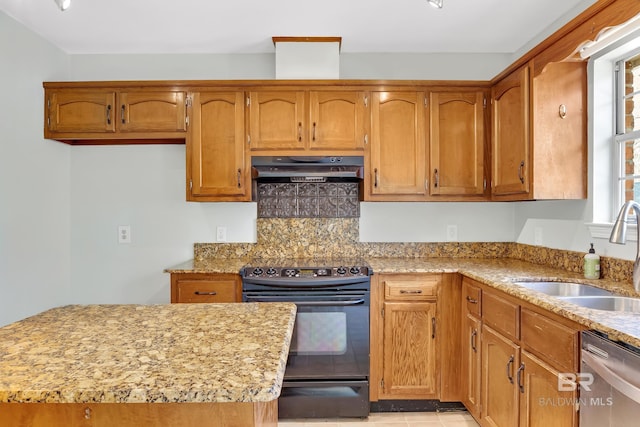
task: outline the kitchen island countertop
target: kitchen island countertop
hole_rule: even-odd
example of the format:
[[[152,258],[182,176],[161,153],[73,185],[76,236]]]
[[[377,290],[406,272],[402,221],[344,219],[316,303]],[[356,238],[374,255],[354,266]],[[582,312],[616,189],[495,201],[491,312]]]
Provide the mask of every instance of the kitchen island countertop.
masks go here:
[[[179,403],[267,402],[279,398],[297,307],[292,303],[242,304],[103,305],[74,305],[55,308],[0,328],[0,402],[83,403]]]

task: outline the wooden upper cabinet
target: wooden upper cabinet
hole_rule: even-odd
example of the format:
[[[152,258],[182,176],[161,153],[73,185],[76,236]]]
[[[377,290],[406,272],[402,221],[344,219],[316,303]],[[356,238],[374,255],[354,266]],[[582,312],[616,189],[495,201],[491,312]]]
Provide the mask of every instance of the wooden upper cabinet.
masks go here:
[[[328,91],[310,91],[309,95],[310,123],[309,148],[313,150],[363,150],[365,139],[367,135],[366,110],[368,99],[364,92]]]
[[[371,133],[370,152],[368,168],[369,178],[365,184],[365,200],[422,200],[426,194],[425,169],[428,163],[426,146],[425,113],[426,98],[424,92],[373,92],[371,96]]]
[[[249,106],[249,130],[250,146],[252,151],[271,150],[286,151],[290,150],[307,151],[346,151],[363,150],[367,130],[366,109],[367,98],[364,92],[356,91],[281,91],[255,91],[250,93]]]
[[[160,88],[135,88],[127,89],[108,86],[100,87],[96,86],[84,87],[80,84],[69,83],[50,88],[45,82],[45,114],[44,137],[74,144],[78,143],[89,144],[104,144],[108,140],[115,144],[120,143],[182,143],[185,137],[186,127],[186,108],[185,104],[186,92]]]
[[[233,92],[204,91],[191,94],[192,99],[189,113],[190,123],[187,135],[187,200],[198,201],[244,201],[250,199],[250,177],[246,167],[244,136],[245,109],[244,91]]]
[[[304,150],[306,142],[306,128],[307,124],[305,120],[305,91],[255,91],[250,93],[249,106],[250,123],[249,128],[250,144],[251,150]]]
[[[492,142],[493,167],[492,172],[492,195],[497,196],[520,194],[528,195],[530,186],[529,131],[530,112],[529,99],[529,67],[525,66],[517,70],[496,84],[492,90],[493,115]]]
[[[47,92],[45,108],[45,137],[50,137],[56,133],[96,133],[115,132],[116,118],[115,114],[116,102],[116,93],[112,90],[53,90]]]
[[[568,199],[582,199],[587,197],[587,86],[586,61],[549,63],[542,67],[537,67],[535,58],[526,66],[518,70],[495,85],[493,89],[493,196],[497,200]]]
[[[119,107],[119,116],[118,129],[123,132],[144,132],[167,131],[186,131],[185,119],[186,113],[185,92],[175,91],[132,92],[128,91],[118,93]]]
[[[533,178],[532,199],[585,199],[587,195],[587,62],[559,62],[547,64],[538,75],[534,75],[532,81],[532,128]]]
[[[484,169],[484,162],[485,130],[484,123],[486,99],[483,91],[474,92],[434,92],[430,94],[429,112],[430,122],[430,157],[431,164],[430,195],[483,195],[486,183]]]

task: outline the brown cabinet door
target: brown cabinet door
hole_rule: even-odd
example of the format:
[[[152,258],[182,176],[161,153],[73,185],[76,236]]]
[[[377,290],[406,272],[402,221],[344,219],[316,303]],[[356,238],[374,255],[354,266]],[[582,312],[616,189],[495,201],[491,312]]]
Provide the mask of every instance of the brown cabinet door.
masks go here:
[[[365,96],[364,92],[332,91],[310,91],[309,96],[310,120],[308,137],[310,150],[363,150],[366,131]]]
[[[186,110],[185,101],[186,93],[179,91],[130,91],[118,93],[118,130],[124,132],[151,132],[174,131],[186,131],[185,118]]]
[[[436,302],[418,302],[384,302],[383,375],[383,389],[380,397],[387,399],[431,399],[438,398],[438,394],[436,338]]]
[[[369,187],[370,199],[375,200],[378,195],[405,195],[426,196],[425,167],[428,163],[426,157],[425,120],[425,95],[421,92],[373,92],[372,97],[372,111],[370,161],[369,169],[370,177]]]
[[[187,200],[202,200],[207,197],[213,201],[249,200],[250,195],[249,186],[250,178],[245,167],[244,134],[244,92],[217,92],[193,93],[192,106],[189,116],[191,121],[187,135],[188,181]]]
[[[532,118],[534,163],[533,167],[534,183],[534,198],[561,199],[581,199],[587,197],[587,87],[587,62],[549,63],[541,73],[533,78],[532,91],[533,116]]]
[[[306,148],[309,125],[305,120],[305,91],[258,91],[250,93],[249,124],[250,146],[252,150],[302,150]]]
[[[482,393],[481,397],[482,405],[482,415],[481,422],[483,426],[498,427],[511,427],[518,426],[518,413],[519,391],[516,383],[518,368],[520,366],[519,347],[514,343],[489,327],[482,325],[482,336],[481,354],[482,362]]]
[[[484,152],[485,136],[484,123],[485,97],[483,92],[435,92],[430,94],[430,140],[430,195],[482,195],[484,191]]]
[[[463,362],[462,369],[463,388],[464,392],[462,401],[468,410],[476,419],[480,418],[481,375],[481,321],[477,318],[470,314],[466,314],[463,320],[463,325],[462,358]]]
[[[56,133],[95,133],[116,132],[116,117],[115,90],[93,90],[79,89],[77,90],[47,90],[47,95],[45,121],[45,137],[55,136]]]
[[[525,66],[511,74],[496,84],[492,90],[493,115],[492,144],[493,165],[492,194],[498,196],[525,193],[529,193],[531,168],[529,149],[529,67]]]
[[[578,422],[576,405],[577,399],[577,391],[573,390],[559,391],[558,382],[558,377],[560,373],[544,362],[523,350],[521,357],[522,369],[520,374],[518,387],[520,391],[520,427],[567,427],[576,426]]]

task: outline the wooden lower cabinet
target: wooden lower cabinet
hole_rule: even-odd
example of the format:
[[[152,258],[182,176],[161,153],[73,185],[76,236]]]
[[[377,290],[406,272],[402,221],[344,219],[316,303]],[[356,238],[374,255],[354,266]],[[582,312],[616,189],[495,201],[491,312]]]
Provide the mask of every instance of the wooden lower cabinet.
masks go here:
[[[171,303],[220,303],[241,302],[242,298],[240,276],[236,274],[215,274],[193,273],[173,273],[171,276]]]
[[[178,403],[0,403],[0,418],[3,426],[30,427],[159,427],[190,427],[194,426],[205,427],[277,427],[278,409],[276,400],[266,402]]]
[[[441,274],[383,274],[374,276],[372,306],[372,321],[372,349],[371,378],[372,400],[415,399],[439,399],[440,379],[438,352],[437,321],[438,317],[438,292],[442,279]]]
[[[519,346],[484,324],[482,330],[482,398],[482,415],[481,422],[482,426],[501,427],[518,427],[518,389],[516,383],[516,373],[519,366]]]
[[[521,363],[522,369],[521,373],[520,402],[520,427],[569,427],[578,425],[578,413],[574,405],[577,400],[577,391],[558,391],[558,371],[545,362],[523,350],[521,354]]]
[[[435,334],[436,302],[411,303],[407,302],[384,302],[384,328],[383,377],[382,388],[383,396],[387,398],[408,399],[414,399],[437,398],[438,384],[436,368],[436,343]]]
[[[463,373],[469,382],[463,402],[482,427],[574,427],[578,425],[577,391],[559,391],[558,378],[562,373],[575,373],[579,368],[579,333],[582,327],[519,299],[505,295],[498,291],[484,288],[482,292],[482,319],[469,316],[464,328],[462,344],[465,362]],[[474,404],[473,387],[474,358],[471,354],[472,340],[465,346],[464,340],[469,340],[481,320],[481,366],[480,409]]]
[[[462,356],[463,364],[462,368],[463,388],[462,402],[468,410],[474,417],[479,418],[481,405],[480,399],[481,393],[481,365],[482,367],[480,342],[481,332],[481,320],[471,315],[466,314],[463,320],[463,331]]]

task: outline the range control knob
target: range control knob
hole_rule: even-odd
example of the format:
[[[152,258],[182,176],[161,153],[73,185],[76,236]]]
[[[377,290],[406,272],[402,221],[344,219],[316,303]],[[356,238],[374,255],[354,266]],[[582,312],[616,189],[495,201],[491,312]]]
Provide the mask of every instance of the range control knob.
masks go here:
[[[277,273],[276,269],[272,268],[268,268],[266,272],[267,275],[269,276],[273,276]]]
[[[358,275],[360,272],[360,267],[354,266],[349,269],[350,273],[354,275]]]
[[[253,273],[254,276],[259,276],[263,274],[263,269],[258,267],[259,268],[255,268],[252,273]]]
[[[348,270],[344,267],[339,267],[336,269],[336,273],[340,275],[345,275],[347,271]]]
[[[283,273],[284,276],[289,277],[296,277],[298,273],[296,269],[285,269]]]

